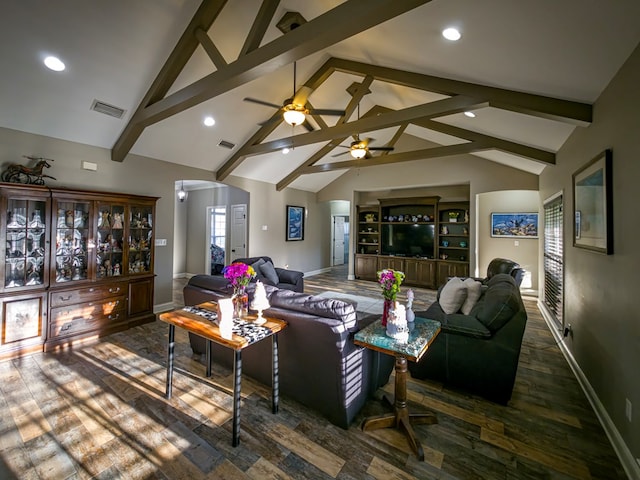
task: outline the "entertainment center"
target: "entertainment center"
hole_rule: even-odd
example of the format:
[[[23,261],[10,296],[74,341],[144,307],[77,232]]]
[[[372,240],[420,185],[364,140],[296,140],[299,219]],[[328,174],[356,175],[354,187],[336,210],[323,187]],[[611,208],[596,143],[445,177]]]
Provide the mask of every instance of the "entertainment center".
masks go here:
[[[377,271],[387,268],[404,271],[405,275],[404,284],[434,289],[445,283],[450,276],[469,276],[469,228],[470,222],[468,201],[447,201],[441,202],[438,196],[422,197],[390,198],[379,199],[377,205],[369,204],[356,206],[357,222],[355,265],[355,278],[367,280],[377,280]]]

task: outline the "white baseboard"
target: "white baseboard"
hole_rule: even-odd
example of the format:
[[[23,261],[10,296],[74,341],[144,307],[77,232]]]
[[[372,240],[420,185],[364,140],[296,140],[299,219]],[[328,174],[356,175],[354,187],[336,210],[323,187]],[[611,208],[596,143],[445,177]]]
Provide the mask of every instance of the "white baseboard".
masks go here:
[[[172,310],[176,308],[173,302],[169,302],[167,303],[155,305],[154,306],[153,310],[154,314],[157,314]]]
[[[307,277],[312,276],[331,271],[331,267],[327,267],[325,268],[308,272],[304,272],[304,277]]]
[[[640,466],[637,462],[593,388],[571,352],[564,343],[564,338],[555,321],[543,302],[539,301],[538,306],[547,325],[560,348],[563,354],[592,407],[601,424],[629,479],[640,479]]]

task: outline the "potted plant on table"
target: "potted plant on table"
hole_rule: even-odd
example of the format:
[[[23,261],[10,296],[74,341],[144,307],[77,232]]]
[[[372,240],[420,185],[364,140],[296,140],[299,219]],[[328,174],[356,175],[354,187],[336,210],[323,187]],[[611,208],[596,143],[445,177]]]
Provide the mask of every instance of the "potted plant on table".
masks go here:
[[[386,326],[389,312],[395,305],[396,297],[400,290],[400,286],[405,277],[403,272],[390,269],[384,269],[377,272],[378,281],[382,288],[384,300],[384,305],[382,321],[382,326]]]

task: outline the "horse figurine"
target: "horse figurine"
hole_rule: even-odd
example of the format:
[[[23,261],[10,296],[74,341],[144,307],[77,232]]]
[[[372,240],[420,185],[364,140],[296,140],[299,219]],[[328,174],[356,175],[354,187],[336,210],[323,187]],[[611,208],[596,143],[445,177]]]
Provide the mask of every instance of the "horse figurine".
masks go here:
[[[46,159],[42,157],[24,156],[23,157],[37,162],[34,167],[29,167],[19,164],[10,164],[2,174],[1,179],[5,182],[27,184],[44,185],[44,178],[57,179],[53,177],[42,173],[44,168],[50,168],[51,166],[49,162],[53,162],[53,159]]]

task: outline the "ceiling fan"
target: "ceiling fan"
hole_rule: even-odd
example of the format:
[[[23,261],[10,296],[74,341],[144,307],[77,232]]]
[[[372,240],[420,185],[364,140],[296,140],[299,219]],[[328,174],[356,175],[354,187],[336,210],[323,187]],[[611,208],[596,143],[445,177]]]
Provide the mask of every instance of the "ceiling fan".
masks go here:
[[[292,126],[303,125],[308,131],[313,131],[313,126],[306,120],[306,115],[320,115],[341,116],[345,115],[345,110],[306,108],[307,98],[311,91],[308,87],[302,87],[296,96],[296,62],[294,62],[293,96],[285,100],[282,106],[270,102],[248,97],[244,98],[245,101],[275,108],[282,110],[285,122]],[[278,119],[277,118],[262,123],[262,125]]]
[[[350,153],[353,158],[358,159],[364,158],[368,159],[372,157],[369,151],[393,151],[394,147],[389,146],[383,147],[369,147],[369,143],[375,141],[375,139],[371,138],[360,139],[358,134],[353,136],[354,140],[348,147],[343,145],[336,145],[337,147],[348,148],[349,152],[342,152],[331,157],[337,157],[346,153]],[[360,118],[360,109],[358,103],[358,121]]]
[[[366,138],[361,140],[357,134],[353,136],[355,140],[351,142],[350,146],[337,145],[338,147],[347,148],[350,150],[347,152],[342,152],[331,157],[337,157],[346,153],[350,153],[353,158],[358,159],[364,158],[368,159],[372,157],[369,151],[393,151],[395,147],[369,147],[369,143],[370,143],[376,140],[372,138]]]

